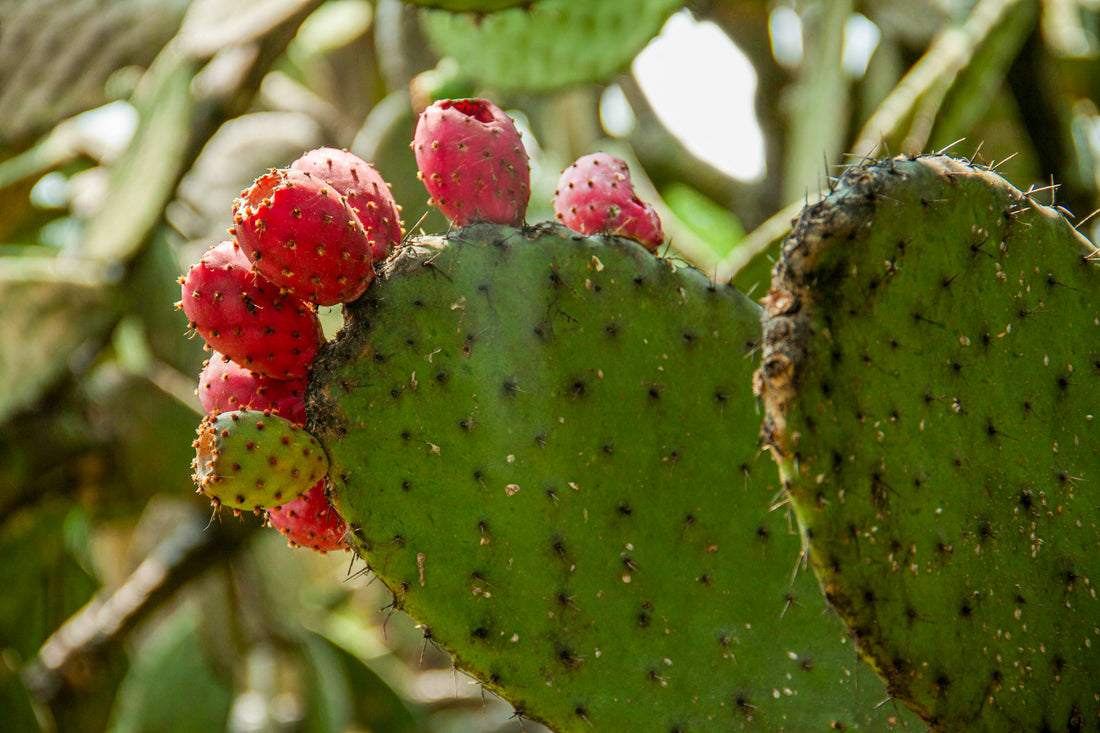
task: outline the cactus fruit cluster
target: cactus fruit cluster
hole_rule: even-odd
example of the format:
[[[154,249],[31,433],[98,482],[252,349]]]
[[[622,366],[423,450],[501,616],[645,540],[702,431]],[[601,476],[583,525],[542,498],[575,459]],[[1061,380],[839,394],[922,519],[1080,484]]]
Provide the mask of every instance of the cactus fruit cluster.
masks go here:
[[[332,305],[354,299],[363,293],[373,277],[372,245],[363,226],[345,198],[329,185],[308,172],[293,168],[274,169],[258,178],[236,203],[234,215],[234,234],[259,274],[278,285],[281,291],[320,305]]]
[[[326,495],[324,482],[320,481],[305,494],[293,500],[268,510],[267,515],[268,523],[286,537],[290,545],[300,547],[309,548],[321,553],[348,548],[345,536],[347,532],[346,525],[343,519],[330,503]]]
[[[215,352],[200,376],[198,392],[206,417],[199,427],[193,469],[198,488],[218,507],[267,513],[269,522],[294,544],[322,551],[346,548],[346,527],[325,496],[326,453],[304,429],[306,380],[324,338],[316,308],[358,299],[374,277],[374,263],[399,243],[403,233],[397,205],[384,180],[368,163],[345,151],[323,148],[308,152],[286,168],[273,169],[258,178],[233,205],[233,238],[212,247],[181,279],[183,309],[191,327]]]
[[[360,222],[367,236],[373,261],[381,261],[399,244],[404,233],[400,217],[401,208],[395,201],[388,184],[374,167],[348,151],[325,147],[309,151],[293,162],[290,167],[307,173],[325,182],[343,197]],[[342,303],[353,298],[347,297],[336,300]]]
[[[733,288],[654,255],[664,238],[654,209],[636,198],[624,163],[599,152],[563,170],[554,204],[558,222],[525,226],[531,172],[519,134],[507,115],[485,99],[438,101],[422,114],[412,145],[428,195],[455,227],[446,235],[402,239],[399,208],[373,167],[326,148],[261,177],[236,203],[232,241],[213,247],[181,282],[189,324],[217,350],[199,378],[203,410],[194,469],[199,488],[218,505],[262,512],[293,546],[354,550],[458,666],[555,731],[896,730],[1100,730],[1099,605],[1095,591],[1100,543],[1100,439],[1094,422],[1100,363],[1097,254],[1054,209],[1042,207],[989,171],[941,156],[868,162],[849,170],[833,193],[806,210],[786,242],[763,311]],[[327,343],[316,324],[317,305],[343,303],[344,329]],[[859,674],[857,654],[876,672]]]
[[[204,411],[208,415],[239,410],[268,411],[297,423],[305,424],[305,393],[308,383],[306,379],[284,380],[270,378],[243,367],[218,352],[214,352],[206,362],[200,376],[197,392]]]

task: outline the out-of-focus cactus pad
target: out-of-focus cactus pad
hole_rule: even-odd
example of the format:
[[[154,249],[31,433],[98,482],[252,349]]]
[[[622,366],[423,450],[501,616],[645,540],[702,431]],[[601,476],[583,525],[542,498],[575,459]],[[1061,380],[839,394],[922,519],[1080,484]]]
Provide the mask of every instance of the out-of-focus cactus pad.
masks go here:
[[[536,0],[404,0],[407,4],[429,7],[456,13],[488,13],[519,6],[528,6]]]
[[[529,8],[513,8],[482,17],[439,11],[422,11],[423,25],[435,52],[456,59],[463,74],[487,86],[503,89],[548,89],[571,84],[604,81],[622,69],[658,32],[671,13],[683,4],[683,0],[540,0]]]
[[[520,713],[563,731],[628,731],[827,730],[831,723],[886,731],[900,716],[878,680],[855,667],[856,660],[808,572],[791,581],[801,547],[785,512],[769,512],[777,475],[756,447],[759,418],[749,384],[759,337],[759,309],[731,287],[713,286],[704,275],[653,257],[636,243],[604,237],[586,238],[550,224],[527,230],[482,224],[398,250],[362,299],[346,306],[347,327],[316,363],[309,396],[311,423],[331,455],[334,502],[351,529],[349,538],[394,595],[394,604],[423,624],[426,636],[454,654],[456,665],[511,701]]]
[[[1100,274],[1093,249],[1056,210],[1039,205],[993,173],[958,160],[932,156],[867,164],[848,170],[833,193],[804,213],[783,249],[766,305],[765,351],[757,385],[766,407],[765,437],[771,444],[825,593],[889,688],[939,730],[1100,730],[1100,607],[1095,584],[1100,575],[1100,302]]]

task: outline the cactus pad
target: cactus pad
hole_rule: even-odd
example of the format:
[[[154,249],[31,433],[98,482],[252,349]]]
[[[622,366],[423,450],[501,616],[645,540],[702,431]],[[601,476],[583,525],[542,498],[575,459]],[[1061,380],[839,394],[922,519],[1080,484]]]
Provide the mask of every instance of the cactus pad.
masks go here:
[[[1055,210],[1039,205],[990,171],[944,156],[881,161],[849,170],[831,195],[805,211],[786,243],[766,300],[765,351],[756,383],[767,411],[764,429],[826,595],[888,687],[937,730],[1100,730],[1100,608],[1095,585],[1100,575],[1100,429],[1095,418],[1100,390],[1100,278],[1093,249]]]
[[[672,12],[684,4],[682,0],[540,0],[529,8],[513,8],[481,17],[438,11],[423,11],[424,28],[437,54],[455,58],[464,74],[473,77],[483,85],[505,89],[548,89],[572,84],[603,81],[625,66],[658,31]]]
[[[519,6],[526,6],[531,4],[536,0],[404,0],[407,4],[429,7],[456,13],[488,13]]]
[[[883,685],[866,670],[859,676],[854,654],[808,572],[792,580],[801,545],[784,512],[768,512],[776,484],[774,467],[757,457],[758,416],[749,384],[759,337],[759,309],[738,292],[652,256],[636,243],[607,237],[582,237],[554,224],[525,229],[478,225],[398,250],[362,299],[345,307],[348,325],[319,358],[308,395],[312,428],[329,450],[335,505],[349,525],[349,539],[394,594],[394,605],[422,623],[426,637],[454,654],[456,665],[511,701],[520,714],[546,722],[556,731],[628,731],[827,730],[830,724],[886,730],[909,714],[886,700]]]

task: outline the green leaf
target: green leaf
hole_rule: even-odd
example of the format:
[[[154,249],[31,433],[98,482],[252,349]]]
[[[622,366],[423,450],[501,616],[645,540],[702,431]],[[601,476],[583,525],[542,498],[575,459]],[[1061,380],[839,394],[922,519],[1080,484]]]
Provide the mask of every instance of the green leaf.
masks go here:
[[[416,720],[403,699],[393,689],[368,663],[325,636],[311,635],[311,646],[321,645],[331,659],[338,663],[343,680],[349,694],[353,717],[348,722],[366,730],[386,731],[390,733],[415,733],[420,729]]]
[[[232,698],[232,680],[205,656],[201,634],[201,620],[193,608],[186,606],[178,611],[141,646],[134,656],[131,669],[120,687],[108,730],[112,733],[156,733],[169,730],[180,733],[224,730]]]
[[[690,186],[680,183],[674,183],[664,188],[661,193],[665,202],[688,227],[704,242],[709,246],[717,259],[726,256],[744,238],[745,232],[740,222],[734,214]]]
[[[0,378],[6,388],[0,393],[0,421],[6,420],[14,413],[28,407],[67,374],[71,366],[93,357],[118,313],[117,296],[107,280],[105,271],[94,263],[50,258],[8,257],[0,259]]]
[[[111,168],[107,199],[88,222],[79,252],[82,257],[111,262],[127,260],[137,252],[162,218],[165,205],[172,199],[178,181],[190,162],[189,150],[192,143],[192,121],[196,104],[191,93],[191,83],[197,69],[197,62],[180,55],[174,46],[169,45],[161,53],[143,79],[133,99],[140,118],[134,137],[124,154]]]
[[[40,646],[57,627],[91,598],[98,586],[71,551],[66,536],[67,517],[73,510],[69,503],[50,501],[7,517],[0,531],[0,552],[6,561],[0,565],[0,586],[11,590],[0,595],[0,649],[12,649],[24,660],[33,658]]]
[[[42,733],[43,727],[39,719],[34,700],[14,665],[13,654],[0,654],[0,720],[4,720],[4,729],[9,733]]]
[[[404,0],[408,4],[439,9],[455,13],[488,13],[518,6],[529,6],[536,0]]]

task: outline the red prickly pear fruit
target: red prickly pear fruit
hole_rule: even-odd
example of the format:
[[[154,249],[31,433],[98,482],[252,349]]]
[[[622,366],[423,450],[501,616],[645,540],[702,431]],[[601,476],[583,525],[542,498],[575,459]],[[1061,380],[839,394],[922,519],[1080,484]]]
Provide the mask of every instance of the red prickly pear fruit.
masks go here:
[[[553,201],[556,218],[567,227],[585,235],[601,233],[625,237],[636,240],[655,253],[664,239],[659,217],[651,205],[640,200],[635,194],[627,164],[620,159],[605,153],[594,153],[580,158],[562,172]]]
[[[193,443],[197,456],[192,460],[193,477],[199,492],[205,494],[216,507],[227,506],[237,512],[254,511],[273,508],[295,499],[309,490],[328,473],[328,458],[319,442],[299,425],[268,412],[243,410],[205,417],[197,430],[198,437]]]
[[[308,383],[306,379],[288,380],[278,380],[258,374],[232,361],[221,353],[214,352],[201,371],[197,393],[206,414],[210,415],[245,409],[262,411],[266,410],[297,423],[304,423],[306,419],[304,396]]]
[[[528,157],[513,121],[493,103],[483,99],[439,100],[420,114],[414,137],[413,147],[421,178],[431,196],[430,203],[436,206],[457,226],[482,221],[515,226],[523,224],[530,195],[530,169]]]
[[[278,287],[253,272],[249,261],[235,241],[224,241],[208,250],[180,281],[182,288],[181,306],[189,320],[189,326],[203,337],[210,348],[215,349],[242,366],[273,379],[299,379],[307,376],[324,336],[317,315],[302,300],[291,295],[280,295]]]
[[[322,180],[344,196],[365,230],[371,245],[372,258],[376,262],[383,260],[393,248],[401,242],[404,232],[400,218],[401,207],[396,203],[389,185],[374,167],[349,151],[323,147],[306,153],[291,164],[291,168],[308,172]]]
[[[338,550],[348,550],[346,539],[347,529],[345,522],[331,505],[325,494],[324,481],[320,481],[302,496],[279,507],[268,510],[267,515],[268,523],[284,535],[292,546],[309,548],[322,553]]]
[[[354,300],[363,293],[374,277],[371,245],[363,226],[343,196],[317,176],[298,169],[273,169],[258,178],[234,203],[234,235],[257,271],[284,291],[319,305],[333,305]]]

